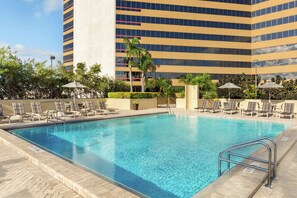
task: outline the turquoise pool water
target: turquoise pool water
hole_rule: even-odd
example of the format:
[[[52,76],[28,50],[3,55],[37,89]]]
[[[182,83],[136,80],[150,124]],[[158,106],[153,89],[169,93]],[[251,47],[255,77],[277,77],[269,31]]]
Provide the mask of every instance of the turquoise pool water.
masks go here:
[[[48,150],[86,167],[119,183],[151,197],[191,197],[217,178],[217,156],[220,151],[231,145],[263,136],[274,137],[283,131],[287,127],[281,124],[253,121],[236,120],[202,117],[198,117],[167,115],[146,116],[77,123],[12,130],[13,133],[38,145]],[[248,154],[258,149],[254,148],[244,152]]]

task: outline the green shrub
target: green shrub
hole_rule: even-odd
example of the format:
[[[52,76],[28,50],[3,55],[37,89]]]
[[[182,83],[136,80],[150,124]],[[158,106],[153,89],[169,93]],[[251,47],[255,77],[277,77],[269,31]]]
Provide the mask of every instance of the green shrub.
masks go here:
[[[108,94],[108,98],[115,98],[132,99],[141,99],[154,98],[158,96],[158,94],[157,93],[147,92],[148,93],[144,92],[131,92],[133,93],[129,92],[109,92]]]
[[[203,93],[202,96],[203,99],[213,99],[218,97],[217,92],[213,91],[207,91]]]

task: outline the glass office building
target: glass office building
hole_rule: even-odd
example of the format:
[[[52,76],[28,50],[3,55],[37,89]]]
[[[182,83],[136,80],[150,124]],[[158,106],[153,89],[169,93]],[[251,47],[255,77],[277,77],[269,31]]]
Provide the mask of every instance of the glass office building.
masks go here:
[[[63,21],[64,19],[63,26],[63,60],[64,64],[66,67],[73,66],[73,27],[74,23],[73,18],[74,12],[73,7],[74,9],[73,2],[75,0],[64,0],[64,10],[63,15],[64,13]]]
[[[279,74],[293,79],[297,71],[297,57],[296,53],[297,47],[297,1],[287,0],[191,0],[184,1],[176,0],[111,0],[109,6],[102,11],[104,15],[92,15],[96,10],[96,5],[90,0],[80,1],[74,0],[74,17],[69,8],[64,11],[65,16],[72,16],[72,23],[66,18],[67,23],[64,22],[64,65],[74,64],[80,61],[91,63],[95,61],[99,63],[106,61],[105,59],[113,59],[101,66],[107,69],[107,73],[123,80],[129,80],[129,69],[125,60],[125,51],[122,38],[140,38],[141,46],[149,50],[153,55],[155,62],[158,66],[156,72],[148,73],[148,77],[162,77],[173,79],[173,83],[177,85],[179,77],[188,73],[198,74],[203,73],[210,73],[216,79],[222,78],[224,75],[228,75],[244,73],[252,75],[256,73],[267,77]],[[103,53],[97,53],[98,58],[82,55],[87,49],[89,45],[91,49],[99,51],[107,47],[109,51],[108,56]],[[141,75],[135,68],[133,71],[134,85],[140,85],[137,80]],[[76,10],[78,16],[82,9],[90,14],[81,14],[77,18],[82,23],[76,23]],[[94,42],[103,43],[102,49],[96,49]],[[95,30],[94,36],[91,32],[97,24],[102,30]],[[91,30],[87,33],[79,33],[86,28]],[[105,4],[106,1],[98,0],[96,4]],[[65,9],[70,1],[65,0]],[[108,39],[103,29],[108,30]],[[74,20],[74,31],[70,32],[68,28],[73,28]],[[77,46],[82,46],[85,50],[81,50]],[[105,39],[100,41],[100,37],[105,37]],[[91,50],[89,53],[96,55]],[[86,40],[86,35],[90,37]]]

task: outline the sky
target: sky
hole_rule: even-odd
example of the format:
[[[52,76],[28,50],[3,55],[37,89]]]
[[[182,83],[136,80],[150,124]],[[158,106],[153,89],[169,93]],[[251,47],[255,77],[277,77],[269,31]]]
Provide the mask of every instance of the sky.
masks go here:
[[[56,60],[62,61],[63,41],[63,0],[0,0],[0,47],[9,46],[15,51],[16,51],[18,56],[23,59],[33,58],[39,61],[49,61],[50,54],[56,56]]]

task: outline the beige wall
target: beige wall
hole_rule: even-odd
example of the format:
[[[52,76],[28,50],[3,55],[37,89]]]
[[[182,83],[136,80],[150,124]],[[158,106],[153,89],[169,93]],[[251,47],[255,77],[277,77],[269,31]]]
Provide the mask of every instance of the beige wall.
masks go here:
[[[139,103],[139,110],[154,108],[157,108],[157,98],[145,99],[118,99],[108,98],[107,100],[107,104],[109,108],[112,108],[124,110],[133,110],[133,103],[134,101],[138,101]]]
[[[185,87],[185,93],[186,105],[186,109],[189,110],[193,109],[197,107],[197,103],[199,96],[199,89],[197,85],[193,86],[187,85]]]
[[[74,101],[71,99],[43,99],[41,100],[1,100],[0,103],[2,103],[3,108],[5,115],[9,115],[9,114],[13,113],[12,106],[12,102],[19,103],[24,103],[26,112],[31,112],[31,109],[30,102],[40,102],[42,106],[43,111],[48,110],[55,110],[55,106],[54,102],[59,101],[63,102],[67,102]],[[98,101],[105,101],[106,103],[107,108],[111,108],[123,110],[132,110],[132,106],[133,102],[137,99],[116,99],[106,98],[108,99],[101,98],[103,99],[76,99],[77,104],[78,103],[86,101],[92,101],[95,106],[95,108],[98,108]],[[138,99],[136,100],[139,101],[139,107],[140,111],[142,109],[157,108],[157,98],[153,98],[151,99]]]
[[[176,101],[176,108],[185,109],[186,109],[186,100],[183,98],[177,98]]]

